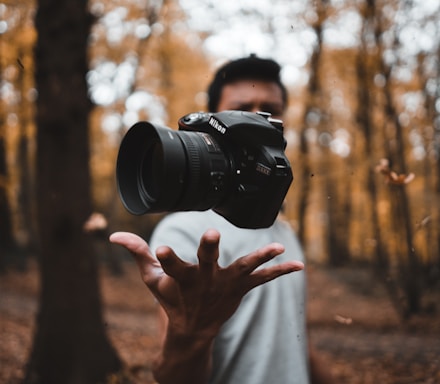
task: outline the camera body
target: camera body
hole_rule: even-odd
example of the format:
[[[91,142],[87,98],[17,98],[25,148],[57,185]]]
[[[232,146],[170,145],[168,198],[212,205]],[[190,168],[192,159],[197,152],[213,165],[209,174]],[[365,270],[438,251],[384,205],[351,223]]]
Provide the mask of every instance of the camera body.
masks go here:
[[[129,129],[120,146],[116,169],[119,194],[124,205],[130,213],[138,214],[179,211],[200,211],[212,209],[237,227],[254,229],[268,227],[274,223],[293,178],[291,168],[285,153],[286,142],[283,136],[283,126],[282,121],[270,118],[270,114],[260,112],[256,113],[240,111],[225,111],[216,113],[191,113],[181,118],[178,123],[179,131],[146,122],[139,122]]]

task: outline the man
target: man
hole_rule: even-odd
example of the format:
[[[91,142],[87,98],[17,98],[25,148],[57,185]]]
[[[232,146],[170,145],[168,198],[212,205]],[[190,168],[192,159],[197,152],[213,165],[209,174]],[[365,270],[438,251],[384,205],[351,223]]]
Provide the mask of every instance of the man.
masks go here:
[[[314,360],[309,360],[305,319],[305,272],[290,274],[303,269],[303,255],[295,236],[288,225],[278,218],[270,228],[253,230],[237,228],[213,211],[199,212],[181,212],[168,215],[155,230],[149,246],[140,238],[130,233],[115,233],[110,238],[112,242],[125,246],[135,257],[143,280],[161,305],[160,313],[163,339],[162,348],[153,369],[156,380],[161,384],[174,383],[261,384],[265,383],[284,384],[294,383],[307,384],[316,374]],[[287,92],[280,79],[280,67],[276,62],[251,56],[228,63],[218,70],[208,90],[209,111],[237,110],[270,112],[274,118],[281,119],[287,104]]]

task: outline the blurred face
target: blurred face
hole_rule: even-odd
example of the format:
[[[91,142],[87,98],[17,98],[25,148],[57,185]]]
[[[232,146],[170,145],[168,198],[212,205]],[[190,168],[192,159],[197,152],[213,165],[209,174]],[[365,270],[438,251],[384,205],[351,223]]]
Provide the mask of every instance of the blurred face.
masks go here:
[[[258,80],[241,80],[225,85],[222,89],[217,111],[230,110],[240,110],[252,112],[262,111],[271,113],[273,118],[281,119],[284,111],[284,106],[282,92],[279,86],[274,82]]]

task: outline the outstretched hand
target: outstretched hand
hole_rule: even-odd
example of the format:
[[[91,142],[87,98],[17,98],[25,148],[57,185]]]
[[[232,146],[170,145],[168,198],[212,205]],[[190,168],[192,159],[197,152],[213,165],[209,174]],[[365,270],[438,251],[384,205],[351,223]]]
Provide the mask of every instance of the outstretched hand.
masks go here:
[[[210,339],[214,338],[223,324],[236,310],[245,294],[254,288],[278,277],[292,272],[302,270],[304,266],[300,261],[292,261],[269,267],[257,269],[261,265],[284,252],[284,247],[278,243],[270,244],[238,259],[226,268],[222,268],[218,264],[220,234],[215,230],[208,230],[201,238],[197,254],[199,263],[194,265],[181,260],[169,246],[162,246],[158,248],[154,257],[147,243],[137,235],[125,232],[116,232],[110,236],[110,242],[124,246],[134,256],[140,271],[142,279],[159,302],[167,314],[169,319],[168,328],[176,335],[192,335]]]

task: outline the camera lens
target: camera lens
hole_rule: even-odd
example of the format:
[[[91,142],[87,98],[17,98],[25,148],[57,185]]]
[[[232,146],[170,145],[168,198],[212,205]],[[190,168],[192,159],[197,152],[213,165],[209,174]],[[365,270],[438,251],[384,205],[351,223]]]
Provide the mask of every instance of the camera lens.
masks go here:
[[[162,185],[162,181],[163,151],[159,141],[154,140],[146,150],[141,158],[140,167],[138,174],[138,189],[142,192],[140,196],[146,196],[148,201],[155,201],[160,195],[160,186]]]
[[[138,215],[148,213],[171,211],[198,210],[206,210],[221,202],[230,183],[231,167],[230,161],[214,138],[205,133],[199,132],[177,131],[164,127],[145,122],[139,122],[128,131],[121,144],[118,155],[117,166],[117,183],[122,202],[129,212]]]

